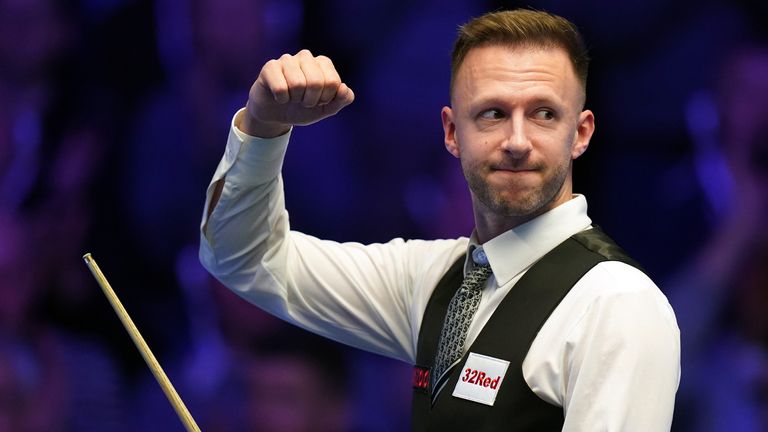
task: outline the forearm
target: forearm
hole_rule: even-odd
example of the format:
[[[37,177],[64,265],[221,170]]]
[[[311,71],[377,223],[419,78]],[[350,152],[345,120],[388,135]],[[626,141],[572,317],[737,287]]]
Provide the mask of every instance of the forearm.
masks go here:
[[[268,124],[255,119],[248,113],[247,109],[241,109],[236,114],[233,120],[233,127],[248,136],[266,139],[274,138],[288,133],[291,129],[290,125],[280,124]],[[219,200],[225,184],[225,177],[212,182],[213,189],[208,200],[205,218],[210,218],[212,212]],[[203,228],[205,232],[205,225]]]
[[[241,191],[227,180],[223,189],[222,198],[214,210],[201,244],[201,260],[206,268],[227,287],[245,299],[277,317],[326,337],[376,353],[407,361],[413,360],[414,328],[410,320],[413,288],[411,269],[406,269],[413,247],[398,239],[385,244],[365,245],[353,243],[343,244],[322,240],[290,230],[287,213],[283,208],[280,178],[273,184]],[[413,253],[428,257],[429,245],[422,242],[422,252]],[[452,245],[445,245],[442,257],[453,251]]]
[[[291,244],[292,238],[284,198],[280,169],[287,144],[287,136],[274,139],[259,139],[243,133],[238,127],[238,120],[245,110],[241,110],[234,118],[225,153],[208,188],[206,200],[206,211],[201,225],[200,260],[204,267],[227,287],[261,308],[293,323],[309,328],[309,322],[291,316],[304,308],[293,305],[296,296],[288,291],[296,284],[295,278],[299,278],[298,286],[302,277],[294,275],[287,268],[292,255],[286,252],[296,250]]]
[[[274,237],[277,220],[284,210],[281,184],[279,177],[289,135],[273,139],[258,139],[242,133],[237,127],[237,121],[245,110],[241,110],[234,118],[224,155],[207,190],[205,212],[201,226],[201,261],[214,274],[224,272],[231,274],[228,263],[239,268],[251,268],[259,262],[270,246],[268,239]],[[233,257],[238,257],[238,262],[233,262]]]
[[[241,139],[234,128],[225,155],[209,187],[201,232],[200,258],[204,266],[227,287],[261,308],[281,318],[314,332],[370,351],[408,361],[412,361],[417,322],[413,322],[414,308],[423,308],[430,290],[445,270],[465,248],[465,242],[453,241],[431,242],[394,240],[384,244],[366,245],[325,241],[290,230],[279,169],[284,153],[274,147],[287,145],[287,137],[270,140]],[[423,275],[425,267],[434,270],[414,282],[415,275]],[[414,291],[418,291],[419,301],[414,300]]]

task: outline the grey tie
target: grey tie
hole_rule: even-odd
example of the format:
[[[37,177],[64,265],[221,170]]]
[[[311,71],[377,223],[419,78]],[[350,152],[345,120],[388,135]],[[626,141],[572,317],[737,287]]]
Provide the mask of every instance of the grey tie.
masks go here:
[[[476,265],[474,269],[465,277],[459,289],[450,302],[440,337],[437,353],[431,373],[432,397],[436,396],[440,389],[438,386],[441,382],[442,375],[457,361],[462,357],[465,343],[469,327],[480,303],[483,288],[491,272],[489,265]]]

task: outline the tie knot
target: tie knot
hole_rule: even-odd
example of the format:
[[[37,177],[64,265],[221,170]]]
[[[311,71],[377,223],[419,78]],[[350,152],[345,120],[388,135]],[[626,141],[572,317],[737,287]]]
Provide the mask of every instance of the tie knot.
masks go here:
[[[476,247],[471,253],[474,263],[480,266],[488,266],[489,262],[488,258],[482,247]]]

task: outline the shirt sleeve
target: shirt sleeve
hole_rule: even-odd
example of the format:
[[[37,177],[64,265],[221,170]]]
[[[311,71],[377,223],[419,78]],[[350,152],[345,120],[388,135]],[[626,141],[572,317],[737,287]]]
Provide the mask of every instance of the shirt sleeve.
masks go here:
[[[282,180],[280,173],[290,133],[269,140],[250,137],[237,130],[233,123],[224,155],[208,188],[205,209],[209,206],[215,182],[224,178],[223,191],[209,218],[202,217],[200,259],[205,268],[231,290],[275,316],[316,333],[356,347],[409,362],[415,359],[416,339],[426,301],[440,277],[466,246],[466,239],[430,241],[396,239],[380,244],[339,243],[320,239],[290,229],[288,213],[285,208]]]
[[[563,406],[565,414],[564,432],[599,431],[615,432],[646,431],[670,431],[675,397],[680,377],[680,337],[674,314],[667,300],[655,284],[639,270],[620,262],[604,262],[592,269],[577,283],[552,315],[552,325],[540,331],[524,363],[524,376],[534,392],[549,402]]]

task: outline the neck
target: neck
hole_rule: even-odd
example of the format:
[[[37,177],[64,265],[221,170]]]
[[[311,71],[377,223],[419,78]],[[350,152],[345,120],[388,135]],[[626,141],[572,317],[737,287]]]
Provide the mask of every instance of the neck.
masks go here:
[[[544,211],[521,216],[511,216],[499,217],[496,215],[480,212],[475,205],[474,215],[475,221],[475,227],[478,243],[483,244],[490,240],[535,218],[544,213]]]
[[[519,215],[505,214],[501,214],[490,209],[473,196],[473,210],[475,222],[475,229],[478,242],[482,244],[506,232],[530,221],[566,202],[574,197],[570,188],[565,188],[546,204],[528,213]]]

